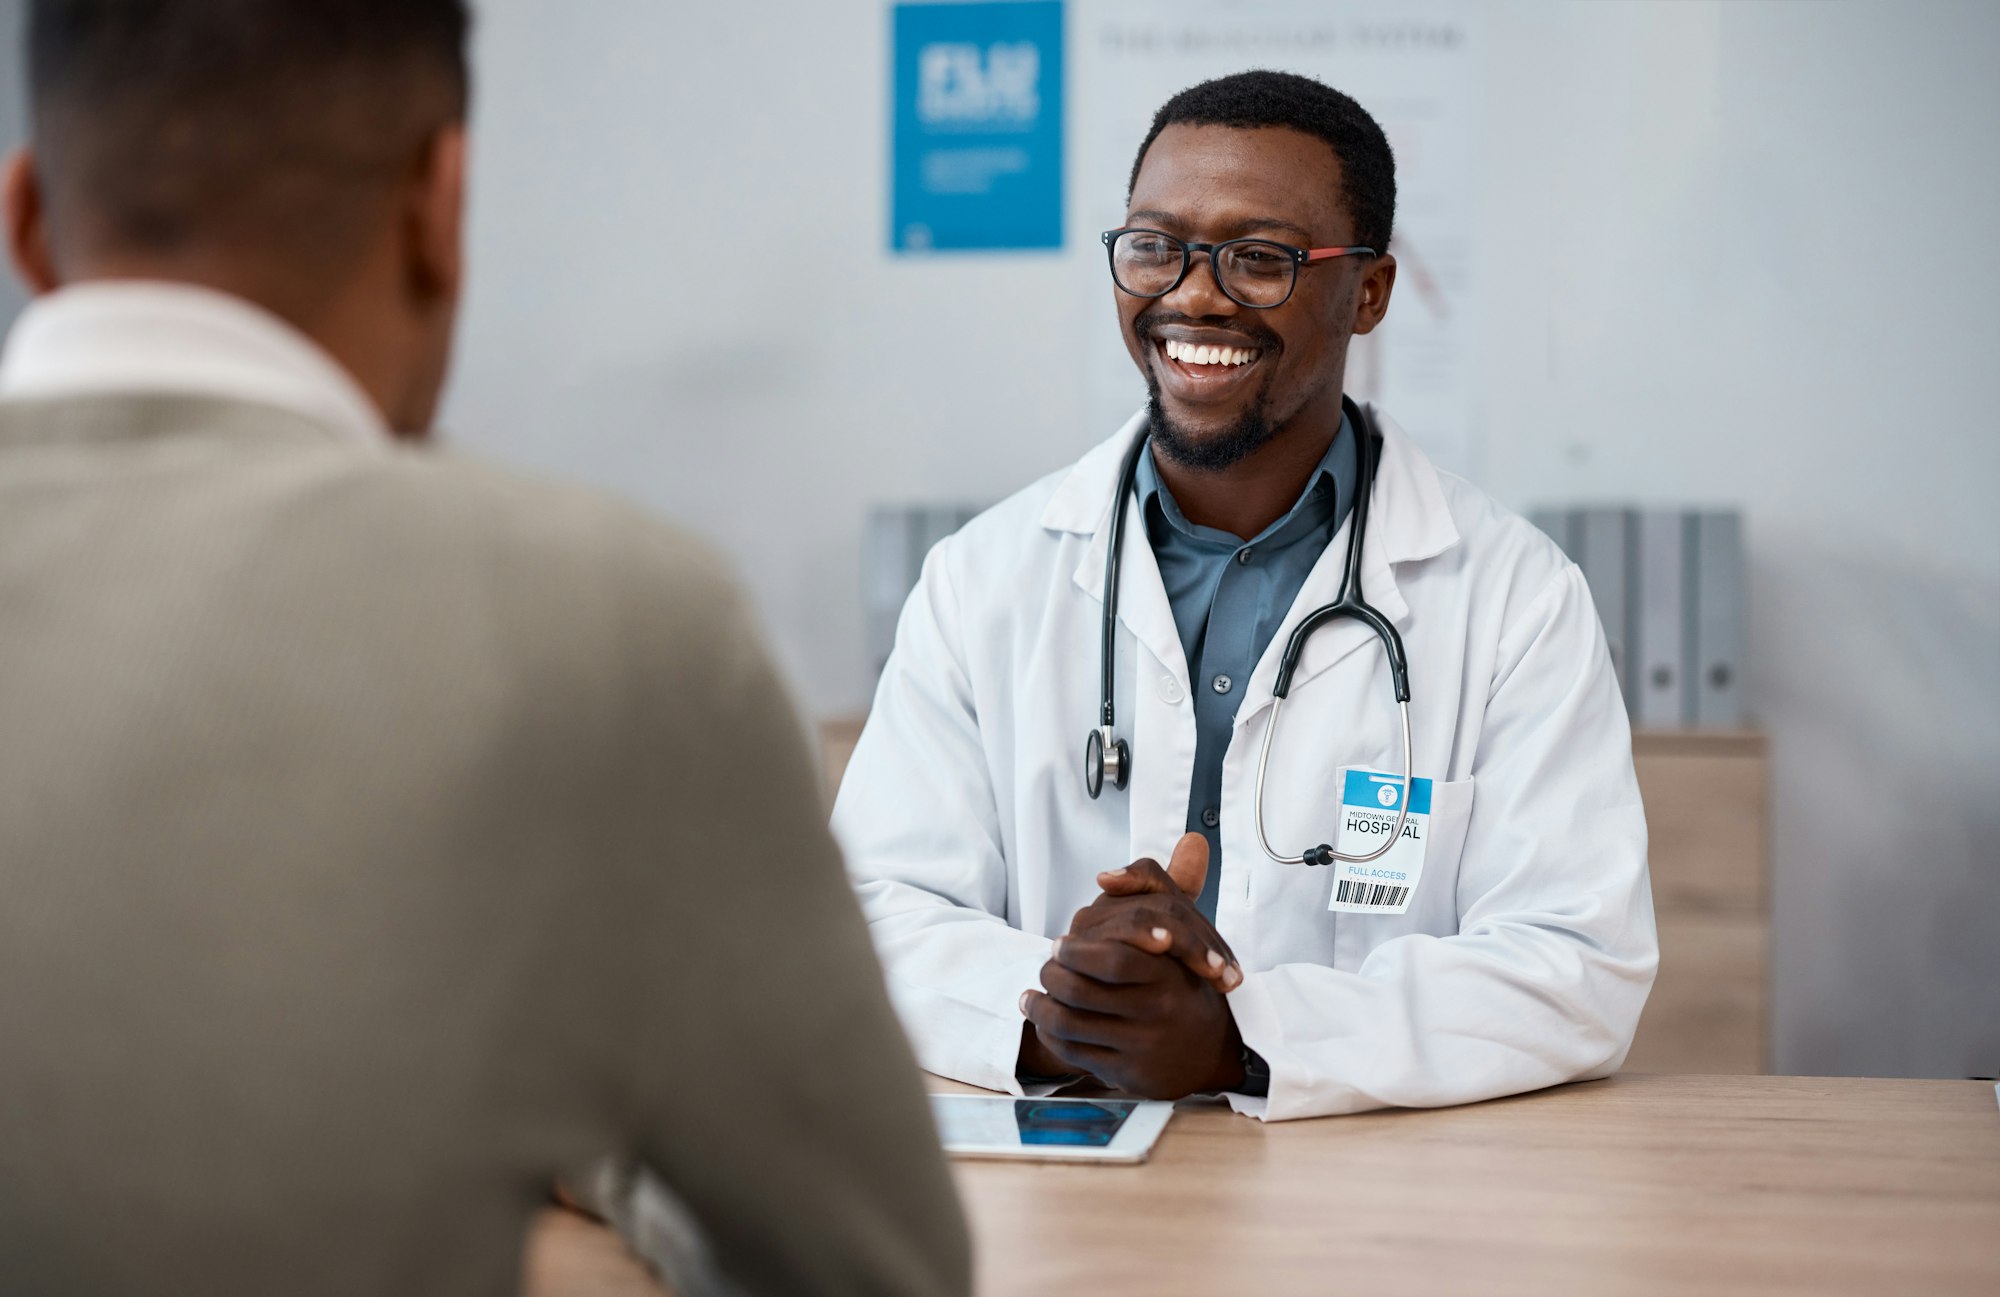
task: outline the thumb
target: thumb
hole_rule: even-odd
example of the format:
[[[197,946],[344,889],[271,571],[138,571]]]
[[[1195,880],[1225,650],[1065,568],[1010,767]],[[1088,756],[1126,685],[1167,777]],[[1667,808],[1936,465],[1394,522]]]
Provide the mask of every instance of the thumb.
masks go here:
[[[1206,838],[1200,833],[1188,832],[1178,841],[1171,856],[1167,871],[1169,876],[1184,894],[1192,898],[1200,897],[1209,867],[1209,846]]]

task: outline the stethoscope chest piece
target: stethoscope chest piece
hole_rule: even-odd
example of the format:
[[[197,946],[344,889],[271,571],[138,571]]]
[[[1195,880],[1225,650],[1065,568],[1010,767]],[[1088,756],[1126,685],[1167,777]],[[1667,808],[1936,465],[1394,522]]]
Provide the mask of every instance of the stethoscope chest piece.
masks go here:
[[[1090,731],[1086,740],[1085,769],[1086,790],[1092,799],[1099,798],[1107,777],[1116,789],[1123,790],[1129,781],[1130,765],[1129,747],[1123,740],[1116,738],[1113,729],[1107,725]]]

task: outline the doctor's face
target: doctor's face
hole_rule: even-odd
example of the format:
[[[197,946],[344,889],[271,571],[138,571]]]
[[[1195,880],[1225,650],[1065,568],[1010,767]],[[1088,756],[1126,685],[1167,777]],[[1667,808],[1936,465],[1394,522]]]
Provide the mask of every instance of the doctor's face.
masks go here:
[[[1242,305],[1219,290],[1209,256],[1196,253],[1181,283],[1163,297],[1142,299],[1114,287],[1124,339],[1149,388],[1154,442],[1170,458],[1188,467],[1220,471],[1282,434],[1325,435],[1339,422],[1342,380],[1349,337],[1373,329],[1385,313],[1395,271],[1393,257],[1340,257],[1298,268],[1292,295],[1279,306],[1262,309]],[[1306,249],[1354,244],[1355,228],[1342,197],[1339,159],[1325,141],[1290,129],[1173,125],[1162,131],[1144,156],[1129,203],[1125,226],[1161,230],[1187,242],[1214,243],[1251,236]],[[1176,353],[1187,347],[1214,347],[1223,352],[1169,355],[1170,344]]]

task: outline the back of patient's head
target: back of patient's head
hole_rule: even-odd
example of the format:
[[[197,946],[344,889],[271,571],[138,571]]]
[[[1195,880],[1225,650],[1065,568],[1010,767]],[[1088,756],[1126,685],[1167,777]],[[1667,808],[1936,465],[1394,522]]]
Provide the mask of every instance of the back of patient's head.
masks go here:
[[[88,279],[178,280],[230,292],[270,309],[315,337],[353,371],[399,429],[425,422],[442,378],[458,287],[468,15],[463,0],[31,0],[27,40],[32,126],[29,158],[8,177],[9,235],[16,264],[38,292]]]
[[[35,152],[58,269],[84,271],[94,263],[214,257],[224,252],[308,267],[329,265],[354,249],[399,176],[438,127],[463,118],[468,88],[463,49],[467,20],[462,0],[34,0],[28,42]]]

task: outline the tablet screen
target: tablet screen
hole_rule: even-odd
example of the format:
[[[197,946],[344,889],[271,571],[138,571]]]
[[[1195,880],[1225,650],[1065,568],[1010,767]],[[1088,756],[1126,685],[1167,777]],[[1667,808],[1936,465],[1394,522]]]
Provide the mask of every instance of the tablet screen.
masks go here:
[[[978,1102],[933,1103],[943,1142],[948,1146],[1003,1147],[1007,1145],[1093,1147],[1107,1147],[1139,1103],[1132,1100],[1089,1100],[996,1099]]]

